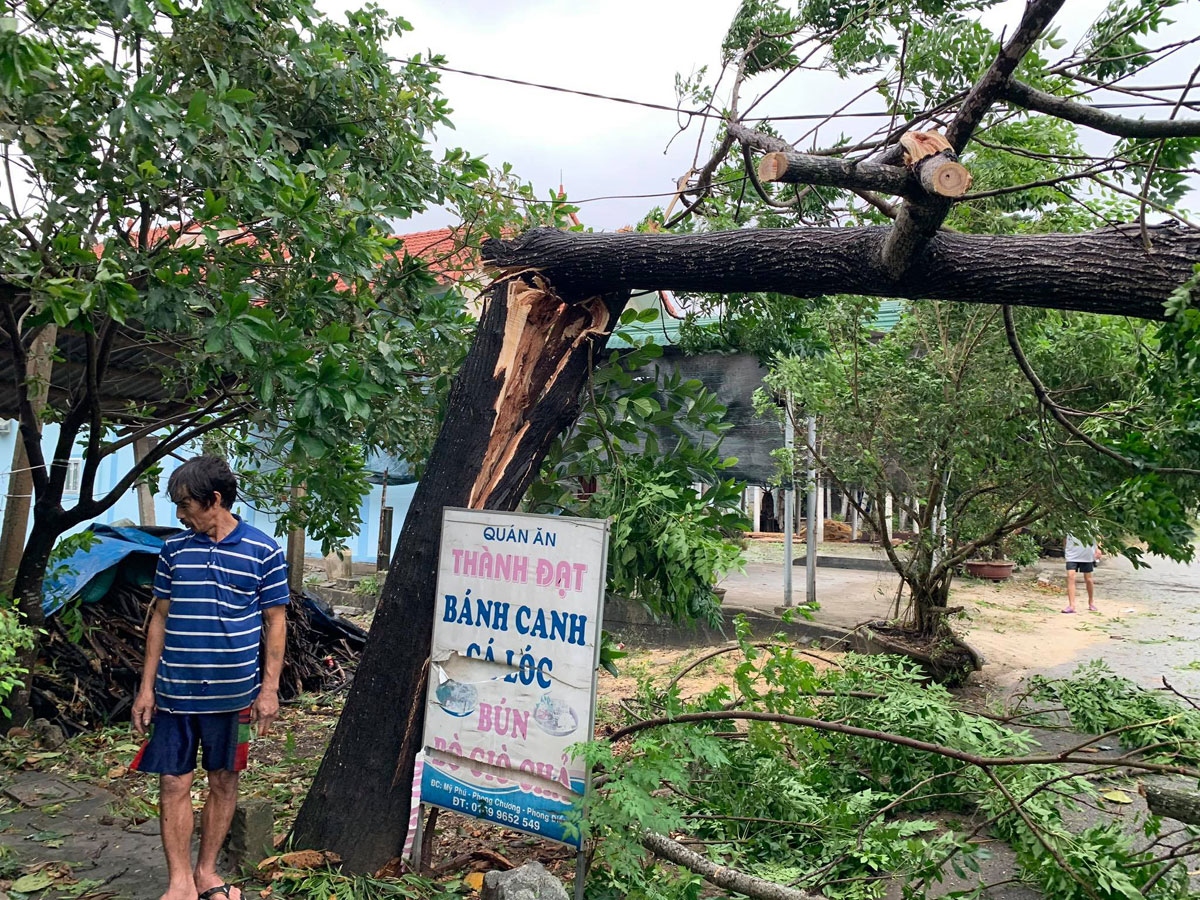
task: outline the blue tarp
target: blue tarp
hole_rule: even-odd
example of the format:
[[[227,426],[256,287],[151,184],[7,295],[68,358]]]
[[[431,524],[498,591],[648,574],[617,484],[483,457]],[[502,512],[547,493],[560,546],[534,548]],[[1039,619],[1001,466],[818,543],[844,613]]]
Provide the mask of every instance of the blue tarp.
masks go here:
[[[152,581],[158,555],[163,543],[163,539],[140,529],[131,527],[116,527],[94,522],[87,530],[96,535],[90,549],[78,551],[52,568],[54,572],[48,573],[43,592],[43,611],[47,618],[53,616],[73,597],[80,595],[84,603],[95,603],[105,595],[118,576],[133,584],[148,584]]]
[[[156,529],[163,537],[135,527],[116,527],[94,522],[88,529],[95,537],[91,547],[77,552],[54,567],[55,571],[47,576],[43,592],[43,611],[47,619],[59,612],[72,598],[79,596],[82,603],[96,603],[104,598],[118,578],[130,585],[148,585],[152,583],[159,553],[166,537],[181,530],[162,527]],[[346,639],[352,649],[361,650],[366,638],[365,630],[335,614],[326,602],[305,591],[301,603],[310,615],[310,622],[326,631]],[[311,622],[314,615],[318,622]]]

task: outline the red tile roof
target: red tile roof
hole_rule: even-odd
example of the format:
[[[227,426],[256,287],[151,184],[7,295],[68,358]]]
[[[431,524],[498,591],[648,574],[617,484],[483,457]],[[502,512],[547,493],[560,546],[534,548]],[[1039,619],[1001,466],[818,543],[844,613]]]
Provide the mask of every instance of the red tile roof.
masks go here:
[[[456,277],[476,271],[479,266],[478,254],[471,248],[464,246],[455,229],[446,228],[393,236],[402,243],[404,254],[422,259],[441,282],[453,281]]]

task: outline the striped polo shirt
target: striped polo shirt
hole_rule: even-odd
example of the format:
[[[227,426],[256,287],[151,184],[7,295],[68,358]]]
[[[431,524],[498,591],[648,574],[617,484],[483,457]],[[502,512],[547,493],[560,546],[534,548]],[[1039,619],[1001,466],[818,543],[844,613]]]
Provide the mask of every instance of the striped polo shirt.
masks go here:
[[[263,609],[289,602],[285,557],[277,543],[269,536],[237,518],[237,526],[222,541],[214,542],[208,535],[189,530],[167,539],[159,556],[153,589],[155,597],[169,599],[164,648],[155,680],[157,708],[168,712],[194,714],[240,711],[252,704],[260,686],[260,645]]]

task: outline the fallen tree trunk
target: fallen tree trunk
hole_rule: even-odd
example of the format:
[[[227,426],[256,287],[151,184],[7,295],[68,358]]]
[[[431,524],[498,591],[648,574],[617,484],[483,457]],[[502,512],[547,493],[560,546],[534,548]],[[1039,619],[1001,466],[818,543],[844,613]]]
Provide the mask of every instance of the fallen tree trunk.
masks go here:
[[[1200,791],[1189,789],[1150,784],[1144,784],[1145,797],[1149,811],[1155,815],[1174,819],[1185,824],[1200,825]]]
[[[873,296],[1027,306],[1162,319],[1164,301],[1189,276],[1200,253],[1200,231],[1163,226],[1149,228],[1152,250],[1144,250],[1137,226],[1120,226],[1082,234],[1009,235],[970,235],[940,231],[899,278],[889,275],[881,260],[883,244],[891,229],[883,227],[849,228],[760,229],[696,234],[587,234],[536,228],[511,241],[487,241],[484,246],[485,262],[504,270],[533,269],[543,273],[558,290],[600,292],[637,289],[721,293],[776,292],[804,298],[849,293]]]

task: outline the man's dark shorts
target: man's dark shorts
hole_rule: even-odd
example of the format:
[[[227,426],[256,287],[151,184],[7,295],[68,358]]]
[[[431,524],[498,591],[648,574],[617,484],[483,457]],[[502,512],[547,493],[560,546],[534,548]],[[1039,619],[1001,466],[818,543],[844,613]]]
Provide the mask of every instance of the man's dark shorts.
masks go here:
[[[1067,571],[1077,571],[1084,574],[1089,574],[1093,572],[1095,567],[1095,562],[1082,562],[1066,561],[1066,567]]]
[[[196,766],[197,751],[202,750],[201,763],[206,771],[241,771],[246,768],[250,736],[250,708],[237,712],[209,714],[179,714],[159,711],[155,713],[150,729],[150,734],[130,766],[131,770],[177,776],[193,772]]]

